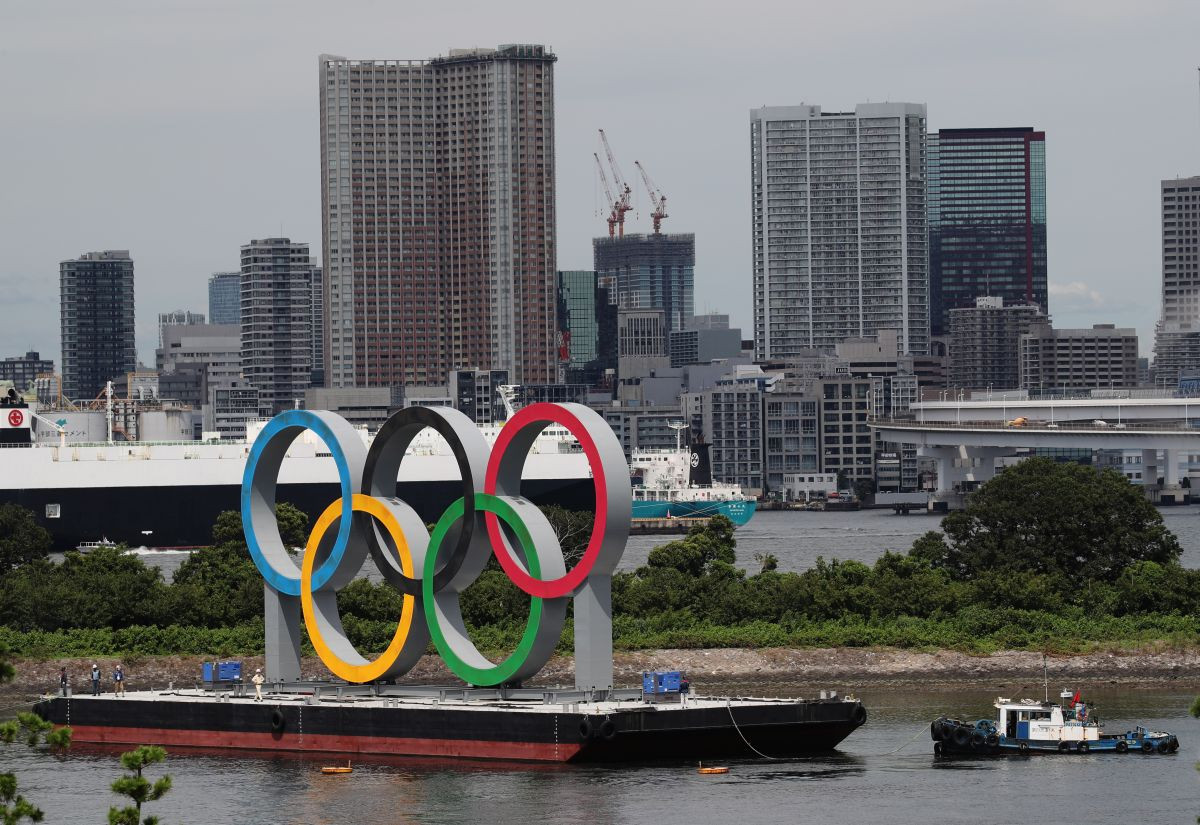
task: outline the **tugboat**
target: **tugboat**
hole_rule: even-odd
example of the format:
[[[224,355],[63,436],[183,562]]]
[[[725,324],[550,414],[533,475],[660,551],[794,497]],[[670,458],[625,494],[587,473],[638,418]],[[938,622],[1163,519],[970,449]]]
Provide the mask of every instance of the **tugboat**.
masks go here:
[[[996,700],[997,718],[972,722],[942,717],[932,722],[930,731],[936,755],[960,754],[991,755],[1042,753],[1073,753],[1082,754],[1112,752],[1123,754],[1132,751],[1147,754],[1171,754],[1179,749],[1178,737],[1170,733],[1151,731],[1142,726],[1120,733],[1104,733],[1100,727],[1100,720],[1092,715],[1077,691],[1064,690],[1060,695],[1063,705],[1026,699],[1017,702],[1001,697]]]

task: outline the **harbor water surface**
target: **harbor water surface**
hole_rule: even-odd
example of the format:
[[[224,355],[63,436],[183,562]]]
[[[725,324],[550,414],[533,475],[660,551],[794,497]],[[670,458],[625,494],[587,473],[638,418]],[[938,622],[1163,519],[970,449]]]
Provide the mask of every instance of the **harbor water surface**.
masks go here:
[[[1181,751],[1167,756],[1124,755],[934,758],[928,723],[942,713],[973,719],[991,714],[995,694],[1041,698],[1042,687],[1035,674],[1028,684],[966,690],[872,687],[856,691],[870,707],[870,719],[834,753],[781,762],[757,758],[726,763],[732,769],[724,776],[700,776],[683,753],[678,763],[616,767],[500,765],[399,759],[356,763],[350,776],[323,776],[318,769],[334,760],[172,753],[166,766],[176,785],[165,799],[146,808],[170,823],[572,823],[720,823],[724,825],[765,822],[861,823],[1062,823],[1193,822],[1200,813],[1200,775],[1194,766],[1200,754],[1200,723],[1185,712],[1194,694],[1180,686],[1136,689],[1078,685],[1097,705],[1107,727],[1123,730],[1139,722],[1180,735]],[[107,787],[121,771],[115,754],[77,749],[60,758],[16,745],[0,748],[4,768],[16,771],[24,794],[44,809],[48,823],[101,822],[108,806],[118,801]],[[722,690],[763,693],[763,685],[734,685]],[[771,685],[768,692],[789,693],[797,689]]]
[[[595,822],[748,823],[752,822],[889,823],[1059,823],[1194,822],[1200,813],[1200,723],[1185,712],[1198,686],[1051,685],[1052,695],[1063,687],[1082,688],[1109,728],[1123,730],[1138,723],[1179,735],[1181,750],[1172,756],[1112,755],[941,759],[933,757],[928,722],[942,714],[972,719],[990,716],[995,695],[1042,698],[1038,673],[1025,683],[963,689],[841,685],[696,685],[702,692],[753,695],[812,695],[820,686],[853,692],[868,704],[869,720],[833,753],[784,762],[756,758],[730,762],[727,776],[699,776],[683,754],[677,764],[620,767],[503,765],[403,759],[357,763],[349,776],[321,776],[322,759],[173,752],[167,769],[175,777],[175,790],[150,808],[167,822],[242,823],[561,823]],[[886,551],[905,552],[923,532],[939,528],[939,518],[875,512],[762,512],[737,532],[739,565],[757,570],[756,555],[773,554],[782,570],[805,570],[820,556],[872,562]],[[77,749],[60,758],[16,745],[0,749],[3,768],[17,771],[23,792],[46,811],[48,822],[98,821],[116,800],[107,787],[120,771],[115,754]],[[1180,538],[1185,566],[1200,567],[1200,505],[1162,509],[1167,526]],[[675,536],[632,536],[621,567],[629,570],[643,563],[651,549]],[[169,578],[187,554],[151,551],[143,555]]]
[[[856,560],[871,564],[887,551],[906,553],[917,538],[928,531],[939,529],[941,518],[928,515],[898,516],[888,509],[844,512],[794,511],[766,511],[757,513],[750,522],[736,531],[738,565],[754,573],[761,567],[755,557],[770,554],[777,557],[781,571],[802,571],[813,567],[818,557]],[[1181,562],[1185,567],[1200,568],[1200,504],[1160,509],[1167,527],[1176,534],[1183,549]],[[630,536],[620,569],[631,570],[645,563],[650,550],[679,536],[670,534]],[[168,581],[188,554],[174,551],[140,551],[146,563],[159,567]],[[368,578],[379,579],[379,574],[371,568],[367,573]]]

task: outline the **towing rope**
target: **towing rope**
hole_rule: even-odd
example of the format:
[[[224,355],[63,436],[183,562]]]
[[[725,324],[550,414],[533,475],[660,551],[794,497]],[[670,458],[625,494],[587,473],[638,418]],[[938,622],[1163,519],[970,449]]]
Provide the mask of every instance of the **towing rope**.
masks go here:
[[[732,711],[731,700],[727,698],[727,710],[735,730],[746,746],[757,755],[764,759],[772,761],[784,761],[779,758],[770,756],[762,752],[753,746],[742,732],[735,719]]]
[[[919,728],[913,736],[908,739],[901,745],[897,748],[891,751],[879,755],[894,755],[911,743],[928,730],[928,726],[923,726]]]

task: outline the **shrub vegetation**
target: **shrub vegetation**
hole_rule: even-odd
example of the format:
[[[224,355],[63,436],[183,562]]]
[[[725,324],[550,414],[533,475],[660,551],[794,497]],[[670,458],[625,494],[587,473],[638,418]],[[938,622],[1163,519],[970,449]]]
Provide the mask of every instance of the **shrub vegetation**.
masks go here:
[[[887,553],[874,563],[820,558],[813,568],[799,573],[778,571],[774,555],[757,559],[758,573],[738,568],[733,524],[719,517],[652,551],[643,567],[613,576],[614,643],[618,648],[808,646],[889,646],[981,652],[1011,648],[1075,652],[1102,646],[1195,645],[1200,636],[1200,572],[1179,566],[1180,547],[1154,507],[1118,473],[1032,458],[1004,471],[971,496],[965,510],[945,517],[941,531],[922,535],[907,553]],[[102,548],[85,556],[72,553],[58,566],[38,556],[16,564],[0,576],[0,641],[18,654],[41,656],[161,654],[234,655],[262,652],[262,583],[245,546],[238,513],[223,513],[214,527],[213,546],[193,553],[168,584],[137,558]],[[523,629],[529,603],[492,560],[476,582],[463,593],[462,610],[480,648],[495,651],[514,648]],[[389,586],[359,579],[341,591],[338,598],[348,632],[365,654],[382,650],[393,634],[403,598]],[[572,562],[582,553],[589,527],[588,515],[548,507],[546,511]],[[286,543],[296,547],[304,543],[308,519],[289,505],[278,506]],[[570,650],[570,620],[560,647]]]

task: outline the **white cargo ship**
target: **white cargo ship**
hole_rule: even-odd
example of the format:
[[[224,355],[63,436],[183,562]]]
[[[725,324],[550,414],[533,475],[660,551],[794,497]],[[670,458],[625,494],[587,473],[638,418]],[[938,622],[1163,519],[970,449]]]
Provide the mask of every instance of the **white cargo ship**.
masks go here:
[[[239,509],[242,478],[251,443],[266,421],[250,426],[245,441],[70,443],[58,438],[53,422],[38,416],[18,399],[0,397],[0,503],[13,502],[30,509],[53,536],[55,549],[67,550],[101,537],[133,546],[170,547],[204,546],[210,542],[212,526],[219,512]],[[587,508],[593,506],[593,492],[586,458],[565,428],[549,427],[537,440],[526,462],[522,493],[538,503]],[[435,521],[445,506],[461,494],[459,469],[447,444],[431,431],[424,431],[411,445],[398,477],[398,493],[428,521]],[[278,500],[293,503],[312,516],[322,511],[338,494],[336,465],[321,440],[307,432],[293,442],[280,472]],[[499,427],[484,428],[485,439],[494,441]],[[363,430],[365,444],[371,437]]]

